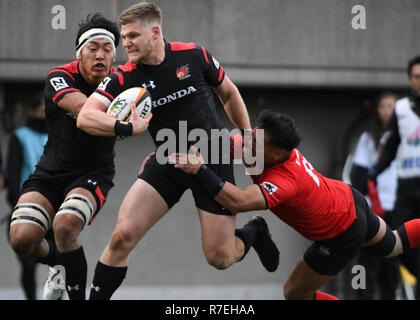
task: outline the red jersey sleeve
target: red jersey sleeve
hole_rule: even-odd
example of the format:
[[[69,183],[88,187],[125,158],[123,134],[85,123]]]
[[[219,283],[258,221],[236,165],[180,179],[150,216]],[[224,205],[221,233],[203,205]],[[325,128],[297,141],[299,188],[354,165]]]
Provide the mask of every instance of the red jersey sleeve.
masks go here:
[[[293,198],[297,190],[297,186],[292,182],[281,174],[282,173],[273,172],[269,174],[264,174],[260,176],[258,184],[266,200],[267,208],[270,209]]]

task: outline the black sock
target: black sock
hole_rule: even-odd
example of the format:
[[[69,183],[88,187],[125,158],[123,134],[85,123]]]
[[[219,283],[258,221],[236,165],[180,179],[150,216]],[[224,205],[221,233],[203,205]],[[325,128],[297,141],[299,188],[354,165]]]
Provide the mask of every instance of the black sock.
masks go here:
[[[21,266],[21,273],[20,277],[21,283],[22,286],[27,300],[36,300],[36,283],[35,278],[36,264],[34,261],[27,258],[26,257],[18,256]]]
[[[77,249],[69,252],[60,253],[59,260],[59,264],[65,268],[66,289],[70,300],[85,300],[86,296],[87,269],[87,263],[84,252],[83,248],[82,246]]]
[[[246,224],[241,228],[237,229],[235,229],[235,236],[239,238],[243,241],[245,247],[244,250],[244,254],[240,260],[239,261],[243,259],[250,249],[255,240],[258,233],[258,227],[259,226],[254,223],[251,222]]]
[[[43,257],[38,259],[37,262],[44,264],[46,264],[52,267],[59,264],[59,253],[58,251],[54,240],[50,240],[46,239],[47,242],[49,246],[49,251],[47,255],[48,256]]]
[[[91,287],[89,300],[109,300],[114,292],[118,289],[126,275],[127,267],[118,267],[108,266],[98,261],[95,270],[94,276]]]

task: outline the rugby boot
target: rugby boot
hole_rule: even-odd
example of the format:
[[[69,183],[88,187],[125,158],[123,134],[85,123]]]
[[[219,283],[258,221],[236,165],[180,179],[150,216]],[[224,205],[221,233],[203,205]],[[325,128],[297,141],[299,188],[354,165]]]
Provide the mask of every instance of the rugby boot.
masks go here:
[[[270,272],[274,272],[278,268],[280,257],[280,253],[276,245],[273,240],[268,228],[267,224],[263,217],[259,215],[253,216],[248,223],[256,224],[258,227],[258,233],[254,242],[252,246],[257,253],[259,258],[266,270]]]

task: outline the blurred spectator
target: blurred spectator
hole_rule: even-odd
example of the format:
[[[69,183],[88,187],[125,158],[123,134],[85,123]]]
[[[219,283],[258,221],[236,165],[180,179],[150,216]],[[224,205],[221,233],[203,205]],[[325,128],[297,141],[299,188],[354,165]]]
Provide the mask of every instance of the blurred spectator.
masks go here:
[[[417,56],[409,61],[407,70],[411,86],[410,92],[409,96],[397,101],[394,112],[389,124],[383,144],[379,159],[373,168],[369,170],[368,176],[373,180],[389,166],[395,158],[397,162],[397,168],[398,182],[397,197],[393,214],[391,214],[391,220],[390,224],[393,229],[405,222],[411,219],[420,217],[420,120],[419,116],[420,112],[420,56]],[[409,271],[419,280],[420,280],[420,249],[415,249],[405,254],[400,258]],[[417,282],[416,289],[416,299],[420,299],[420,281]]]
[[[397,98],[393,93],[385,92],[378,97],[371,123],[370,129],[362,133],[359,139],[353,158],[353,167],[351,177],[352,185],[365,195],[371,206],[372,211],[383,218],[388,223],[390,223],[390,216],[393,210],[396,196],[397,180],[396,162],[394,160],[391,165],[377,177],[377,185],[368,188],[367,178],[368,170],[374,166],[378,157],[380,146],[380,139],[384,134],[390,119],[394,111]],[[372,300],[376,298],[383,300],[395,300],[396,296],[396,290],[400,281],[398,258],[384,259],[367,254],[362,250],[359,256],[358,263],[366,268],[366,289],[356,291],[355,298],[365,300]]]
[[[7,157],[7,162],[6,171],[8,179],[7,190],[8,188],[7,199],[12,210],[13,209],[19,197],[20,191],[23,183],[35,169],[35,166],[42,154],[44,146],[47,140],[47,124],[45,118],[45,109],[42,92],[35,95],[31,105],[28,110],[28,115],[26,124],[13,132],[10,139]],[[21,284],[24,290],[25,295],[28,300],[36,300],[36,292],[35,269],[36,263],[32,260],[21,256],[17,256],[21,265]],[[10,226],[10,222],[11,212],[6,225]]]

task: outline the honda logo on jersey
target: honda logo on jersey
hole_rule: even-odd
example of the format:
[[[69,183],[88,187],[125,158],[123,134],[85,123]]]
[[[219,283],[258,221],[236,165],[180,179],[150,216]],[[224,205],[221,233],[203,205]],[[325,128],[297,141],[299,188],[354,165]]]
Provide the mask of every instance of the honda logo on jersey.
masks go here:
[[[270,195],[276,191],[278,187],[273,184],[269,182],[264,181],[261,185]]]
[[[64,88],[69,87],[69,85],[68,85],[63,77],[55,77],[51,79],[50,78],[50,82],[52,86],[53,86],[56,91],[58,91]]]

